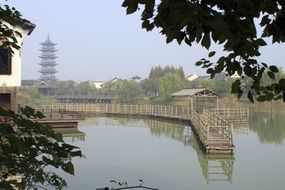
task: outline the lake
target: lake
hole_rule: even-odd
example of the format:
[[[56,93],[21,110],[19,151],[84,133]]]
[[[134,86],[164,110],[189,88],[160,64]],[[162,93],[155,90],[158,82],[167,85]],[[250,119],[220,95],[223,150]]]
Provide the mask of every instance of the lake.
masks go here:
[[[109,180],[127,182],[130,186],[140,184],[139,180],[143,180],[145,186],[165,190],[230,190],[252,189],[261,190],[283,190],[285,186],[285,119],[284,115],[276,113],[250,112],[250,119],[248,123],[234,125],[234,140],[235,148],[233,156],[225,155],[206,155],[202,153],[189,125],[158,120],[115,118],[100,117],[96,118],[89,118],[81,123],[78,132],[65,133],[65,140],[79,146],[86,158],[74,160],[76,176],[65,176],[69,185],[68,189],[76,189],[92,190],[105,187],[118,187]]]

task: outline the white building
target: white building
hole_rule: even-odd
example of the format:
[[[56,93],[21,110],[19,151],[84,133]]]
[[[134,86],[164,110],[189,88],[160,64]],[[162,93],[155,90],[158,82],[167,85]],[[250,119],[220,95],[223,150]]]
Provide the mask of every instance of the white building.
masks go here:
[[[199,77],[197,73],[192,73],[194,74],[189,74],[184,77],[189,81],[194,81],[195,80]]]
[[[90,83],[96,87],[98,89],[102,88],[102,85],[106,82],[100,81],[90,81]]]
[[[21,86],[21,50],[13,49],[13,54],[6,48],[0,48],[0,107],[4,107],[6,109],[10,109],[14,110],[15,109],[16,101],[16,96],[17,88]],[[26,20],[22,25],[8,26],[10,27],[15,31],[19,32],[22,36],[17,36],[17,45],[21,47],[23,42],[24,37],[31,34],[35,27],[35,25],[30,22]],[[2,23],[3,27],[4,23]]]

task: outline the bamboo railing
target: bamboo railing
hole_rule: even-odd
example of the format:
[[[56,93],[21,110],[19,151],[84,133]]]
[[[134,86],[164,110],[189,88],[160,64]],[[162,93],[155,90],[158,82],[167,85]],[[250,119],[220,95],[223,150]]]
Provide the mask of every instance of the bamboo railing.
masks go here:
[[[232,125],[219,114],[218,115],[218,110],[207,110],[203,109],[203,113],[199,114],[193,110],[188,107],[174,106],[146,105],[134,105],[112,104],[56,104],[54,105],[43,105],[37,108],[38,111],[48,112],[49,110],[61,112],[71,112],[87,114],[105,114],[128,115],[149,116],[177,120],[192,122],[194,128],[202,144],[205,148],[207,152],[211,150],[229,150],[231,153],[233,149],[233,129]]]
[[[249,118],[249,108],[247,107],[229,108],[226,108],[225,107],[221,108],[218,108],[208,109],[209,112],[214,113],[218,115],[219,115],[226,120],[230,121],[231,122],[248,122]]]

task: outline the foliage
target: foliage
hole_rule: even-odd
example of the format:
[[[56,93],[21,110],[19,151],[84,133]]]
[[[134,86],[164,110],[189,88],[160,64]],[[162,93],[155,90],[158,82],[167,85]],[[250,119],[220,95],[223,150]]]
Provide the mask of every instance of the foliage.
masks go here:
[[[206,79],[202,80],[198,79],[191,82],[190,86],[193,88],[207,88],[223,96],[229,95],[231,91],[231,87],[232,83],[237,79],[235,79],[228,77],[223,80],[219,80],[216,78],[210,79]]]
[[[148,187],[143,185],[144,183],[144,181],[140,179],[139,182],[140,184],[139,185],[129,186],[127,182],[122,182],[114,180],[110,180],[110,182],[116,184],[117,187],[108,188],[110,187],[108,187],[97,189],[95,190],[116,190],[131,189],[143,189],[154,190],[158,190],[160,189]]]
[[[153,79],[158,78],[165,76],[165,75],[170,73],[174,74],[178,74],[181,78],[182,80],[185,77],[183,69],[181,66],[178,68],[176,68],[172,66],[166,66],[165,68],[161,68],[161,66],[155,66],[157,67],[152,67],[150,72],[149,74],[149,78]]]
[[[229,76],[233,76],[236,72],[242,77],[232,84],[232,93],[237,94],[238,98],[242,96],[243,92],[241,85],[244,80],[252,80],[252,83],[247,93],[249,99],[253,102],[253,94],[264,97],[257,100],[266,101],[281,99],[285,102],[285,79],[281,79],[268,86],[261,85],[261,79],[265,70],[271,79],[275,79],[278,70],[276,66],[257,61],[257,58],[261,55],[260,48],[268,44],[264,41],[268,38],[272,38],[272,43],[285,43],[285,0],[262,0],[264,1],[248,0],[217,1],[205,0],[163,0],[158,2],[157,7],[154,0],[124,0],[122,6],[126,8],[127,14],[131,14],[139,10],[139,5],[143,5],[143,10],[141,15],[142,27],[148,31],[152,30],[155,27],[161,29],[161,34],[166,36],[166,43],[176,40],[180,45],[183,41],[190,46],[194,43],[200,44],[208,50],[213,42],[224,47],[224,55],[217,58],[216,62],[210,60],[215,56],[215,52],[210,52],[207,59],[203,58],[195,64],[207,69],[207,73],[213,78],[216,74],[226,71]],[[258,26],[262,30],[261,34],[257,32]]]
[[[74,90],[73,95],[96,95],[97,93],[96,87],[93,85],[88,81],[83,81],[85,82],[81,82],[78,84],[74,85]]]
[[[147,78],[149,79],[144,79],[141,83],[141,85],[146,94],[152,98],[153,97],[159,96],[158,95],[158,90],[159,82],[159,78]]]
[[[284,114],[278,113],[273,113],[268,111],[270,110],[266,110],[266,112],[255,112],[251,113],[251,119],[249,125],[250,130],[256,132],[259,139],[261,143],[268,144],[268,143],[273,144],[282,145],[285,139],[285,135],[284,120]]]
[[[18,11],[14,8],[15,7],[11,8],[7,5],[4,5],[0,4],[0,19],[1,17],[0,24],[0,34],[1,48],[6,48],[10,50],[10,52],[13,52],[13,48],[15,49],[19,49],[20,47],[17,40],[18,37],[22,37],[21,33],[17,31],[14,30],[11,26],[21,25],[27,20],[22,19],[22,17],[19,11]]]
[[[275,79],[270,78],[268,72],[270,71],[265,71],[263,74],[262,81],[261,79],[261,83],[263,86],[267,86],[272,85],[272,84],[277,82],[283,78],[285,78],[285,74],[283,70],[281,69],[283,68],[278,68],[279,72],[278,70],[278,74],[277,72],[276,75]]]
[[[132,80],[119,80],[115,82],[111,82],[105,85],[104,85],[102,89],[100,89],[100,94],[112,96],[117,97],[115,98],[121,102],[119,103],[126,103],[130,104],[132,103],[136,103],[141,100],[142,100],[143,96],[143,90],[139,83],[136,82]]]
[[[171,94],[177,91],[182,89],[184,85],[183,86],[183,81],[178,74],[166,74],[165,76],[160,78],[159,83],[159,96],[162,101],[169,101],[171,98]]]
[[[141,85],[146,94],[152,98],[160,96],[159,97],[159,102],[165,102],[170,100],[171,96],[172,93],[183,88],[185,85],[184,77],[184,72],[182,67],[176,68],[172,66],[166,66],[165,68],[161,68],[161,66],[155,66],[157,67],[152,67],[150,72],[149,74],[149,78],[142,81]]]
[[[37,88],[33,87],[27,87],[25,88],[21,88],[17,95],[17,103],[21,104],[22,105],[26,105],[33,106],[45,104],[50,104],[56,101],[57,100],[50,96],[45,96],[39,92]]]
[[[58,95],[70,95],[74,94],[75,88],[76,83],[74,81],[70,80],[66,81],[57,81],[56,84],[55,94]]]
[[[49,185],[56,189],[61,189],[66,186],[65,180],[56,174],[52,168],[56,168],[68,173],[74,175],[74,169],[71,160],[75,157],[82,157],[81,151],[76,147],[65,143],[63,140],[61,135],[54,132],[51,126],[41,124],[35,121],[35,119],[44,117],[42,114],[29,107],[20,108],[20,114],[17,114],[12,111],[7,111],[1,108],[0,109],[0,166],[1,170],[0,175],[0,187],[6,189],[37,189],[41,188],[46,189],[45,186]]]

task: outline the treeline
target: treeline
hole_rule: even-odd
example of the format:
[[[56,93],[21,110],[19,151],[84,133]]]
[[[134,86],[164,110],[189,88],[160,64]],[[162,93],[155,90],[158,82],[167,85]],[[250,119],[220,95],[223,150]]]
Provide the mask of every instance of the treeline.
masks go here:
[[[53,92],[53,96],[68,95],[97,96],[110,96],[114,98],[116,103],[125,103],[129,104],[140,103],[167,104],[171,101],[171,94],[185,88],[207,88],[223,96],[228,96],[231,92],[231,88],[232,84],[236,79],[228,77],[224,74],[218,75],[213,79],[209,77],[205,76],[192,81],[189,81],[185,78],[183,68],[181,67],[176,68],[172,66],[167,66],[163,68],[161,66],[151,67],[149,77],[140,81],[132,80],[123,80],[119,79],[115,81],[111,81],[106,83],[98,90],[91,81],[86,81],[78,83],[70,80],[68,81],[58,81]],[[18,99],[25,104],[29,105],[34,104],[41,104],[54,101],[56,100],[52,96],[48,97],[44,96],[38,92],[36,88],[24,88],[20,91]],[[281,78],[285,78],[284,72],[280,68],[280,71],[277,75],[275,80],[271,79],[267,71],[264,74],[262,81],[261,80],[262,85],[270,85],[277,81]],[[242,85],[246,93],[252,84],[250,80],[249,81],[245,80]]]
[[[49,101],[54,102],[55,100],[54,96],[58,96],[67,95],[71,96],[75,95],[90,96],[110,96],[115,98],[115,102],[122,103],[167,103],[170,99],[172,93],[177,91],[187,86],[187,83],[184,77],[184,72],[182,67],[176,68],[172,66],[167,66],[163,68],[160,66],[155,66],[157,67],[152,67],[149,74],[149,78],[144,79],[140,81],[130,79],[126,80],[119,79],[115,81],[111,81],[106,83],[99,89],[96,88],[92,81],[85,81],[77,83],[71,80],[65,81],[57,81],[54,88],[50,94],[52,96],[46,97],[39,93],[36,87],[23,88],[19,94],[19,101],[23,104],[29,105],[45,103]]]
[[[180,65],[178,69],[172,66],[167,66],[164,68],[163,68],[160,66],[154,66],[156,67],[152,67],[150,72],[149,74],[149,78],[152,79],[159,78],[164,76],[168,74],[172,74],[176,75],[175,74],[179,75],[181,79],[184,79],[185,77],[185,75],[182,67]]]

